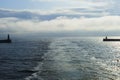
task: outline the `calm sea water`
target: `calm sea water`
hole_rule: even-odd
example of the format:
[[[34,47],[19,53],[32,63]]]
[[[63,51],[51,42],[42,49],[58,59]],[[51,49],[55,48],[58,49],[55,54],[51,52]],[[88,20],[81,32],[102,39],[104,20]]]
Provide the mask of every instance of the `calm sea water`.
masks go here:
[[[12,44],[0,44],[0,80],[120,80],[120,42],[104,42],[103,43],[102,38],[95,37],[97,38],[85,38],[80,37],[82,38],[51,38],[32,40],[14,40]]]

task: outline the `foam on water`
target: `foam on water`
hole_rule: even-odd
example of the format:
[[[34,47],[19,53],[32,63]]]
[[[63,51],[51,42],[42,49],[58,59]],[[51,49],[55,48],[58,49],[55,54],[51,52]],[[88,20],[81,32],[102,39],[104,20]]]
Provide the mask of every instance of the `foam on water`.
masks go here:
[[[44,80],[37,74],[41,72],[42,66],[43,63],[41,62],[40,61],[36,67],[35,66],[33,70],[38,71],[32,74],[32,75],[25,78],[25,80],[34,80],[32,79],[36,80],[34,79]]]
[[[36,70],[39,72],[34,73],[30,76],[25,79],[26,80],[119,80],[120,78],[120,62],[119,57],[120,59],[120,53],[119,55],[120,50],[114,45],[113,44],[115,43],[104,43],[100,41],[87,41],[77,38],[79,39],[73,39],[59,38],[54,40],[53,40],[50,46],[49,45],[50,50],[46,53],[44,54],[43,58],[44,60],[38,63],[38,64],[35,68],[34,66],[34,70]],[[118,55],[114,55],[115,52]]]

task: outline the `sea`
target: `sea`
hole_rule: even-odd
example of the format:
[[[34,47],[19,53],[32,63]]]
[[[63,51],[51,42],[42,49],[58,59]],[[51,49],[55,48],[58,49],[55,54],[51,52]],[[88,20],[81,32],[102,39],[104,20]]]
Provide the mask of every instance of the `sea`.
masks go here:
[[[54,38],[47,37],[49,38],[25,39],[13,39],[11,44],[5,43],[1,43],[0,46],[0,80],[120,80],[120,42],[104,42],[102,41],[103,37],[52,37]]]

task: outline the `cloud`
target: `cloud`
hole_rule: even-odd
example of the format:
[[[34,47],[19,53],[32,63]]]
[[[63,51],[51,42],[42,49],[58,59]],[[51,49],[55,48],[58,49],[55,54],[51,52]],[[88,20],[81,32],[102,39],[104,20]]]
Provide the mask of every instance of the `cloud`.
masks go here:
[[[95,18],[71,18],[73,19],[63,16],[59,17],[58,17],[55,19],[47,21],[48,20],[44,21],[28,20],[23,20],[15,18],[1,18],[0,21],[0,32],[6,32],[4,33],[8,32],[13,33],[18,33],[35,32],[60,32],[58,33],[63,32],[77,32],[75,31],[82,32],[86,32],[84,33],[91,32],[102,32],[107,31],[105,32],[109,31],[112,32],[120,30],[120,17],[118,16],[107,16]]]
[[[111,0],[32,0],[34,3],[39,2],[37,3],[46,2],[46,5],[48,2],[48,6],[51,4],[53,4],[49,7],[56,8],[79,8],[77,7],[82,8],[93,8],[97,7],[101,8],[99,7],[104,8],[102,7],[107,8],[109,7],[109,4],[110,6],[113,1]]]
[[[103,9],[99,9],[93,8],[92,9],[86,8],[72,8],[70,9],[61,9],[49,10],[45,11],[47,10],[14,10],[4,9],[0,9],[0,18],[7,18],[12,17],[25,20],[33,19],[37,19],[42,21],[45,20],[51,20],[61,16],[65,16],[71,18],[86,17],[98,17],[108,15],[110,14],[106,12],[105,13]]]
[[[71,32],[69,33],[76,32],[84,32],[90,34],[87,32],[95,32],[94,34],[96,34],[96,32],[111,32],[112,33],[116,31],[119,33],[120,27],[119,29],[120,23],[120,16],[118,15],[113,15],[111,10],[113,9],[113,7],[110,9],[107,9],[103,7],[108,6],[107,3],[108,0],[104,3],[103,4],[103,0],[98,0],[100,1],[94,0],[96,2],[93,2],[93,0],[85,0],[80,2],[83,3],[87,5],[88,6],[75,7],[60,9],[62,8],[58,8],[50,10],[16,10],[4,9],[0,9],[0,33],[27,33],[31,32],[35,33],[42,32],[54,32],[58,33],[65,32]],[[69,4],[71,5],[74,4],[70,2]],[[90,1],[87,3],[85,2]],[[102,3],[99,5],[97,4]],[[80,5],[81,4],[77,3],[78,4]],[[75,3],[78,1],[74,2]],[[99,6],[96,6],[97,5]]]
[[[65,1],[63,0],[30,0],[33,1]]]

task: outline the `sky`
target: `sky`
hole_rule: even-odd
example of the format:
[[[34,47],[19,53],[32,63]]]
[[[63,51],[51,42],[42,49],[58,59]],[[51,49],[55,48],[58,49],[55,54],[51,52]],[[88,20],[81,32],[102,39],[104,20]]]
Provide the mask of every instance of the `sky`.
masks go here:
[[[119,12],[120,7],[119,2],[120,4],[120,0],[0,0],[0,33],[3,34],[11,33],[14,34],[25,34],[42,33],[61,34],[61,33],[68,34],[72,35],[72,34],[76,35],[80,34],[81,35],[120,35],[120,10]]]

